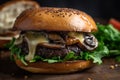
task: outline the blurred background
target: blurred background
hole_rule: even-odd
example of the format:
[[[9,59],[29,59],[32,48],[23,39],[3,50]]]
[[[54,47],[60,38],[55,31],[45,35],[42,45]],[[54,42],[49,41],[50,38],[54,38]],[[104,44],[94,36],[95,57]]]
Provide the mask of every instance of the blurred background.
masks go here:
[[[93,17],[94,18],[99,18],[103,19],[108,20],[111,18],[115,18],[119,20],[120,20],[120,7],[119,0],[37,0],[35,1],[39,2],[42,7],[65,7],[77,9],[81,10],[87,13]],[[4,3],[10,0],[0,0],[0,4]]]

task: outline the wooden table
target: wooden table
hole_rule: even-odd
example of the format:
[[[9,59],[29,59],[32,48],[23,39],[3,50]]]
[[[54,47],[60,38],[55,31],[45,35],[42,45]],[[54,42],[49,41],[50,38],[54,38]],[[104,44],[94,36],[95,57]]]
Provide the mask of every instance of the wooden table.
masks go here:
[[[116,61],[111,58],[105,59],[104,58],[104,63],[102,65],[98,65],[93,67],[90,69],[85,70],[81,72],[79,72],[68,74],[51,74],[53,75],[47,74],[34,74],[27,72],[23,70],[22,70],[15,65],[14,62],[10,61],[9,58],[7,59],[0,59],[0,80],[120,80],[120,63],[114,62]]]

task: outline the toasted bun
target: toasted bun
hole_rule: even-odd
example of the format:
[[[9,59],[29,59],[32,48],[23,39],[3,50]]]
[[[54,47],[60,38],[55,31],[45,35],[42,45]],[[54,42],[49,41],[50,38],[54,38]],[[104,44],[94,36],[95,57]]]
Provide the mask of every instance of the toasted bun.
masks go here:
[[[30,8],[39,8],[39,4],[37,2],[33,1],[28,1],[18,0],[16,1],[8,1],[8,2],[1,5],[0,6],[0,29],[8,29],[12,28],[15,20],[18,15],[23,11]]]
[[[16,64],[21,68],[27,71],[34,73],[51,73],[49,74],[54,73],[70,73],[83,70],[89,68],[93,66],[93,65],[92,61],[79,60],[73,61],[69,61],[57,63],[51,63],[51,64],[46,62],[42,62],[28,63],[28,64],[26,67],[20,60],[16,59]]]
[[[39,30],[56,31],[78,31],[87,32],[96,31],[97,29],[96,25],[94,21],[90,16],[83,12],[78,10],[66,8],[50,8],[46,7],[44,8],[45,7],[38,9],[30,9],[23,12],[16,20],[14,26],[14,30]]]

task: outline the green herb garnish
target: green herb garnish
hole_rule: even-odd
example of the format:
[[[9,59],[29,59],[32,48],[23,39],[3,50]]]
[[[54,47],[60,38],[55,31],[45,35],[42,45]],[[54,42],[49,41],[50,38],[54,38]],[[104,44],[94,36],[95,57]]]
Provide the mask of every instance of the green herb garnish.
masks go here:
[[[23,64],[26,65],[28,64],[25,62],[25,56],[21,54],[21,49],[19,48],[15,45],[14,46],[15,41],[15,38],[14,38],[9,42],[11,43],[6,44],[5,47],[8,48],[11,52],[10,60],[11,59],[12,60],[14,60],[14,57],[12,56],[16,55],[18,59],[20,59]]]

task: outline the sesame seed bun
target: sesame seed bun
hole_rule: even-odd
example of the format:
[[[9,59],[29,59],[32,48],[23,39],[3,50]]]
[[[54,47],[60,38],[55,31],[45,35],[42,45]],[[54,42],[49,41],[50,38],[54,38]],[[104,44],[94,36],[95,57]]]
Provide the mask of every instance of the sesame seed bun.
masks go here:
[[[87,14],[81,11],[73,9],[65,8],[54,8],[42,7],[38,9],[30,9],[26,10],[21,14],[18,16],[15,22],[13,29],[13,30],[30,31],[28,30],[37,31],[43,31],[41,30],[50,31],[72,31],[89,32],[96,31],[97,29],[96,25],[93,19]],[[27,62],[28,65],[24,65],[19,59],[15,57],[15,61],[18,66],[23,69],[30,72],[35,73],[68,73],[79,71],[89,68],[93,66],[93,62],[89,60],[77,60],[69,61],[54,63],[51,64],[46,62],[41,61],[33,62],[34,63]]]
[[[14,25],[14,29],[17,30],[39,30],[56,31],[73,31],[90,32],[95,31],[97,30],[96,25],[93,19],[87,14],[81,11],[73,9],[65,8],[50,8],[46,7],[44,8],[45,7],[38,9],[30,9],[23,12],[16,20]]]

